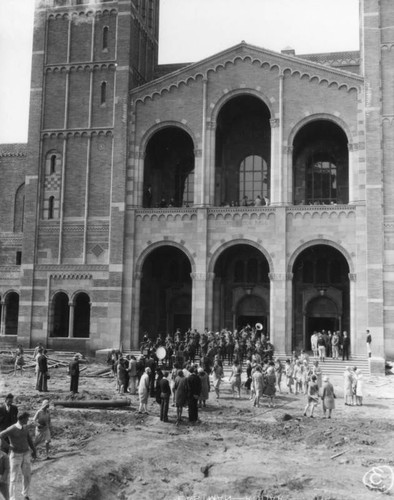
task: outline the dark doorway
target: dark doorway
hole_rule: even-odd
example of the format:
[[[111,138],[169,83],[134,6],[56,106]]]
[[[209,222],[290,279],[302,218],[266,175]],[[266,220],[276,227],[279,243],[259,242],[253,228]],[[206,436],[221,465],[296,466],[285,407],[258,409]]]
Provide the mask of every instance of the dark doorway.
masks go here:
[[[191,315],[189,314],[174,314],[173,318],[174,328],[173,327],[174,332],[178,327],[182,333],[186,332],[191,326]]]
[[[243,328],[248,325],[251,327],[255,327],[256,323],[260,323],[264,326],[262,331],[265,335],[267,331],[267,317],[265,316],[249,316],[243,315],[245,316],[239,316],[237,320],[237,329],[239,330]]]
[[[305,343],[305,350],[310,351],[311,349],[311,337],[314,331],[319,332],[323,330],[327,331],[329,330],[332,332],[338,329],[338,322],[337,318],[333,317],[309,317],[307,320],[307,327]]]

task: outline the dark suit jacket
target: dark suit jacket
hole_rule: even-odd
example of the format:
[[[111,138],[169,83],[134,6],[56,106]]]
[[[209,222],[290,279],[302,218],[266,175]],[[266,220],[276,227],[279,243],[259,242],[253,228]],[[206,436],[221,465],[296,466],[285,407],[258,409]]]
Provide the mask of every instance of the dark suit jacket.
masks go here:
[[[42,354],[38,356],[37,360],[38,366],[38,370],[41,372],[46,373],[48,370],[47,359],[45,355]]]
[[[202,386],[200,377],[197,374],[193,373],[187,378],[188,392],[189,398],[193,398],[195,396],[199,397],[198,396],[200,395]]]
[[[11,405],[10,410],[11,411],[7,411],[5,403],[0,406],[0,431],[2,431],[6,429],[17,422],[18,409],[16,405]]]

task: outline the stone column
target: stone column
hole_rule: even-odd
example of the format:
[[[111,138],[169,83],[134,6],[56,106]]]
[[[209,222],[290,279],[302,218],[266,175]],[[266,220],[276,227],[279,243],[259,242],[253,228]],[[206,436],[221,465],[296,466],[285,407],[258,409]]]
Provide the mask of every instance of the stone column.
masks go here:
[[[68,334],[68,338],[73,338],[74,322],[74,318],[75,306],[73,302],[69,302],[69,323]]]
[[[360,200],[360,196],[358,188],[359,184],[360,184],[358,176],[358,144],[352,143],[348,143],[349,159],[348,170],[349,188],[349,204],[353,204],[358,202]]]
[[[204,180],[203,170],[204,166],[203,165],[203,161],[202,157],[203,153],[201,149],[194,149],[195,164],[194,187],[194,206],[203,206],[204,198],[204,188],[203,184]]]
[[[214,293],[214,289],[215,273],[207,273],[206,286],[206,307],[205,326],[212,330],[213,320],[213,313]]]
[[[284,273],[269,273],[270,283],[270,339],[275,349],[276,353],[286,353],[286,339],[288,336],[286,321],[287,306],[286,302],[286,283],[287,275]]]
[[[285,205],[294,204],[294,197],[295,193],[293,192],[294,188],[293,183],[293,163],[292,165],[293,157],[293,146],[283,146],[282,151],[283,155],[283,159],[284,183],[283,190],[284,196],[283,201]]]
[[[199,332],[203,332],[205,327],[206,314],[207,294],[207,274],[203,272],[197,272],[191,273],[192,283],[192,308],[191,327],[197,329]]]
[[[206,125],[206,132],[207,136],[206,145],[206,166],[208,181],[207,193],[208,195],[207,204],[210,206],[214,206],[215,202],[215,183],[216,178],[215,151],[215,147],[216,143],[215,139],[216,131],[216,123],[212,121],[208,121]]]
[[[5,320],[6,312],[5,301],[3,300],[0,301],[1,308],[1,312],[0,331],[0,336],[4,336],[5,334]]]
[[[139,348],[140,308],[141,281],[143,276],[143,272],[135,272],[134,275],[133,285],[132,300],[132,304],[131,335],[130,333],[131,341],[131,349],[137,349]]]
[[[285,337],[285,353],[290,354],[292,350],[293,328],[293,273],[286,273],[286,280],[285,284],[286,292],[286,298],[285,327],[284,333]]]
[[[350,272],[348,276],[349,277],[350,287],[350,332],[348,332],[350,336],[351,345],[350,346],[350,352],[355,355],[360,353],[360,347],[356,329],[357,329],[357,325],[356,318],[357,317],[356,310],[356,301],[357,303],[356,294],[356,274]]]
[[[270,119],[271,129],[271,154],[270,177],[270,205],[280,205],[283,203],[282,196],[282,183],[283,185],[281,158],[282,149],[280,146],[280,119]]]

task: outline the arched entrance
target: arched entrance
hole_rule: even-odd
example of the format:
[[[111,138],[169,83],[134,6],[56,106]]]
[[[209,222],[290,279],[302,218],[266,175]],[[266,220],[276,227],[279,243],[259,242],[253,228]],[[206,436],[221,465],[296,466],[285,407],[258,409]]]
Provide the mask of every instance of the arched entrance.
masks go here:
[[[15,292],[11,292],[6,295],[5,302],[5,335],[17,335],[18,331],[19,304],[19,294]]]
[[[191,327],[191,297],[192,293],[191,264],[186,254],[177,248],[170,246],[162,246],[152,251],[145,260],[142,268],[139,335],[141,340],[145,331],[154,339],[159,334],[173,333],[179,327],[183,332]]]
[[[329,330],[343,330],[350,331],[350,297],[349,266],[347,261],[341,252],[330,245],[320,244],[306,248],[296,259],[293,266],[293,327],[292,350],[310,349],[310,338],[314,331]]]
[[[254,327],[257,323],[261,323],[263,326],[263,331],[267,333],[267,307],[262,297],[254,295],[245,295],[239,302],[236,307],[236,326],[238,330],[239,330],[248,325]]]
[[[305,347],[306,350],[311,350],[311,343],[310,338],[314,331],[319,332],[324,331],[337,331],[341,326],[341,317],[338,310],[338,306],[333,299],[324,296],[320,296],[312,299],[306,306],[306,318],[307,324],[306,324]]]
[[[264,255],[257,249],[247,244],[239,244],[226,249],[219,257],[214,268],[215,277],[213,291],[213,328],[218,331],[222,328],[239,329],[250,323],[252,327],[256,322],[263,323],[266,332],[269,324],[269,297],[270,293],[269,268],[268,262]]]
[[[216,132],[215,189],[215,205],[233,205],[244,204],[253,205],[258,195],[262,200],[269,198],[270,180],[271,133],[269,108],[259,99],[251,95],[243,95],[232,98],[223,106],[218,114]]]

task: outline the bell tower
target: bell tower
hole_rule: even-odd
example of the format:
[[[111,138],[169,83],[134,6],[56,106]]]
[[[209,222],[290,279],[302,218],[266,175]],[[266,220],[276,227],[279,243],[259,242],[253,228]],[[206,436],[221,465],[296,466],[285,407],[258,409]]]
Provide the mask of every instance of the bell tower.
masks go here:
[[[100,337],[99,316],[106,317],[115,338],[120,336],[122,284],[124,221],[127,192],[133,181],[128,179],[127,162],[130,117],[129,90],[153,79],[158,56],[159,0],[36,0],[33,42],[33,57],[30,104],[29,135],[30,173],[26,187],[25,218],[26,228],[23,251],[25,265],[31,270],[44,266],[47,272],[72,266],[81,269],[102,269],[107,290],[98,302],[108,304],[107,311],[91,311],[92,331]],[[35,309],[32,293],[34,271],[28,272],[21,300],[26,305],[23,317],[32,318]],[[32,338],[40,336],[38,330],[50,329],[50,325],[39,325],[35,333],[32,319],[30,324],[21,328],[32,332]],[[56,292],[50,279],[46,302]],[[90,273],[92,282],[86,285],[94,291],[94,274]]]

